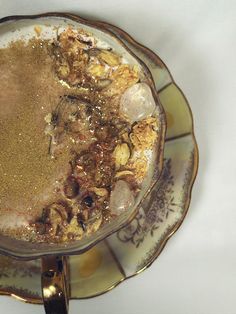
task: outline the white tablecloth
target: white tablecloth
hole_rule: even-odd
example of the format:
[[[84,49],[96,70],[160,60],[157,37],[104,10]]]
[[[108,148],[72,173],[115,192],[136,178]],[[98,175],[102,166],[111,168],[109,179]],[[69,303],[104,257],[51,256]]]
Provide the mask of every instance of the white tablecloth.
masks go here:
[[[72,0],[0,0],[0,16],[19,14],[30,14],[51,11],[75,12],[85,16],[107,21],[121,27],[145,45],[157,52],[169,67],[176,81],[185,93],[191,105],[194,115],[196,134],[200,151],[200,167],[189,212],[182,226],[168,244],[153,266],[140,275],[122,284],[111,292],[90,300],[70,302],[70,313],[127,314],[236,314],[236,165],[236,60],[236,0],[230,0],[191,0],[144,0],[140,1],[128,0],[88,0],[84,1]],[[34,314],[43,313],[43,307],[20,303],[7,297],[1,297],[0,313]]]

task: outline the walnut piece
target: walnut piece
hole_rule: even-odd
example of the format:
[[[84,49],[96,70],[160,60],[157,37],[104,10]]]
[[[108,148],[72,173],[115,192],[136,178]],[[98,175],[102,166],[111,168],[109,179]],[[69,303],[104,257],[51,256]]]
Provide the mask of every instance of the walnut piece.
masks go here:
[[[157,131],[156,133],[157,127],[157,118],[153,117],[149,117],[140,121],[133,127],[132,132],[130,135],[130,139],[136,150],[140,150],[143,151],[146,149],[152,148],[156,139],[157,139]]]
[[[113,95],[117,95],[122,93],[129,87],[138,82],[139,78],[139,74],[138,70],[135,66],[131,68],[129,65],[125,64],[121,64],[113,71],[109,77],[112,81],[112,82],[109,86],[106,91],[106,94],[111,96]]]
[[[120,63],[120,57],[116,54],[112,52],[106,50],[102,50],[98,57],[101,61],[103,61],[110,66],[115,67],[113,66],[118,66]]]
[[[123,144],[118,144],[115,148],[114,152],[113,153],[113,157],[115,158],[115,162],[116,168],[119,168],[121,166],[125,166],[128,161],[130,157],[130,151],[128,146],[127,143],[121,143]]]

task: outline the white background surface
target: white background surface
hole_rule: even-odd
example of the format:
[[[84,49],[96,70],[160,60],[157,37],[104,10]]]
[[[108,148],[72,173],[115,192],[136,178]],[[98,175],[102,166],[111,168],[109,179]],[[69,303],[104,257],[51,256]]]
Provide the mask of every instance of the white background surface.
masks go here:
[[[236,166],[236,79],[236,0],[201,0],[195,1],[143,0],[139,1],[127,0],[100,1],[94,0],[67,0],[63,1],[49,0],[19,0],[0,0],[0,16],[39,13],[50,11],[68,11],[110,22],[124,29],[142,43],[154,50],[164,61],[189,100],[194,114],[196,134],[200,151],[200,169],[194,189],[190,210],[182,226],[168,244],[153,266],[140,275],[123,283],[110,293],[90,300],[70,302],[70,313],[97,314],[229,314],[236,314]],[[0,306],[0,313],[35,314],[43,313],[43,307],[24,304],[6,297],[1,297]]]

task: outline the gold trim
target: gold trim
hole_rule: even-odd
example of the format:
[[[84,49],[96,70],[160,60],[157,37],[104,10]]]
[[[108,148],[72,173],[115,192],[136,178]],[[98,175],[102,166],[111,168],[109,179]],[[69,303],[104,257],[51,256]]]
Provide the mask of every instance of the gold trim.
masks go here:
[[[0,290],[0,295],[5,296],[13,297],[13,298],[23,302],[25,303],[36,304],[41,304],[42,306],[43,302],[42,299],[38,298],[30,297],[27,296],[27,297],[23,295],[24,291],[19,292],[18,291],[18,289],[14,290],[14,292],[12,288],[8,288],[3,291]],[[19,293],[18,296],[16,293]],[[20,288],[19,290],[20,291]]]
[[[111,290],[117,286],[124,281],[135,276],[139,274],[151,266],[152,264],[160,254],[168,241],[172,236],[180,227],[188,211],[190,203],[193,186],[197,175],[199,164],[199,152],[194,131],[194,124],[192,111],[188,102],[182,90],[179,88],[165,63],[153,52],[148,48],[140,44],[136,41],[128,34],[124,31],[117,27],[105,22],[100,22],[96,21],[96,23],[104,26],[105,27],[109,26],[112,29],[117,33],[121,35],[126,40],[130,42],[143,52],[149,57],[159,66],[160,64],[165,67],[169,74],[173,84],[177,87],[183,96],[186,102],[189,111],[192,124],[192,132],[188,135],[192,135],[193,139],[194,147],[194,164],[192,177],[189,186],[188,193],[188,197],[185,204],[183,214],[180,220],[171,229],[169,233],[165,238],[159,248],[147,264],[141,269],[135,273],[119,281],[106,290],[91,297],[87,297],[90,298],[95,297],[103,294]],[[26,298],[19,297],[12,293],[3,291],[0,290],[0,294],[4,295],[8,295],[21,300],[27,303],[39,304],[43,303],[36,299]],[[75,19],[87,21],[74,14],[64,14],[63,16],[68,18],[72,17]],[[0,22],[6,21],[13,18],[15,17],[13,16],[1,19]],[[55,15],[61,15],[61,13],[52,13]],[[162,90],[169,86],[168,84],[162,88]],[[47,16],[47,13],[40,16]],[[20,18],[16,15],[15,18]],[[82,299],[87,299],[86,297]]]

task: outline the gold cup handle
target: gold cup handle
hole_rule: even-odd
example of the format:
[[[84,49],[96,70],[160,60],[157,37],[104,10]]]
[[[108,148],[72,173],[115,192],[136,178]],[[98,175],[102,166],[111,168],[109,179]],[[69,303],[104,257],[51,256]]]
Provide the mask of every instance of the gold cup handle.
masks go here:
[[[41,280],[43,301],[46,314],[68,314],[69,296],[69,286],[68,282],[69,282],[68,274],[67,257],[48,256],[42,258],[42,271]]]

